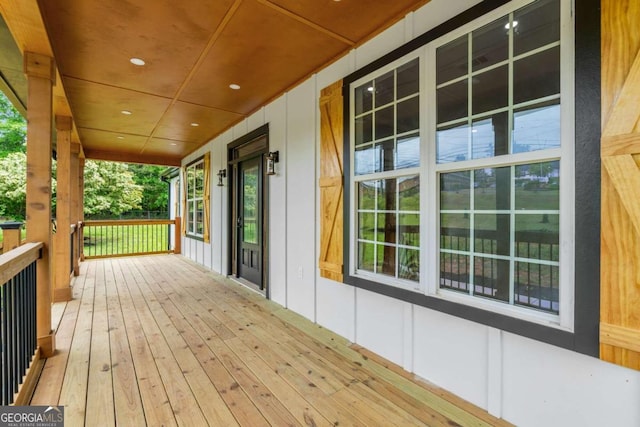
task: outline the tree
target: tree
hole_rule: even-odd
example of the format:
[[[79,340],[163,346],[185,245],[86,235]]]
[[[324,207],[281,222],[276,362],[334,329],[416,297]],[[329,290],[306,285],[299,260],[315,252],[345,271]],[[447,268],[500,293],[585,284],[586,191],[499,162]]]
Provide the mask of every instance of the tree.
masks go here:
[[[26,152],[26,121],[22,116],[13,106],[0,90],[0,158],[7,157],[10,153],[17,152]]]
[[[167,183],[161,180],[161,175],[167,167],[148,165],[129,164],[129,169],[134,175],[134,182],[142,187],[142,197],[141,208],[146,211],[159,211],[166,212],[168,204],[168,192]]]
[[[85,181],[84,202],[84,212],[88,215],[103,215],[107,214],[118,215],[128,211],[141,208],[142,198],[142,187],[134,182],[134,177],[127,164],[101,161],[86,161],[85,166],[84,177]]]
[[[9,154],[3,158],[0,158],[0,217],[5,217],[17,220],[22,220],[25,218],[26,204],[26,154],[18,152]]]

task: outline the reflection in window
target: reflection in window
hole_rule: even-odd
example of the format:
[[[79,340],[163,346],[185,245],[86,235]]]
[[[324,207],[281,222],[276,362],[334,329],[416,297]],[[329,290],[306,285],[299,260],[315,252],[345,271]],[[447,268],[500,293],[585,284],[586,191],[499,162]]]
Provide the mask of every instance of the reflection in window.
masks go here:
[[[440,287],[446,289],[557,313],[559,309],[557,274],[559,266],[560,238],[559,217],[559,187],[560,171],[559,160],[501,167],[451,172],[440,174]]]

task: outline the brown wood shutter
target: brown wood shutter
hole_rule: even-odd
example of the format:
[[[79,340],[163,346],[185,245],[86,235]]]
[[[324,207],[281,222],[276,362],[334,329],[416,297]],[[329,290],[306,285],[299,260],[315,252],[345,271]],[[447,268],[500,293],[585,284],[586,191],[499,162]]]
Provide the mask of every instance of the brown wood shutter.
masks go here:
[[[203,239],[206,243],[210,242],[210,174],[210,153],[208,152],[204,154],[203,162],[204,174],[203,178],[204,180],[203,203],[204,205],[203,220],[204,221],[203,228]]]
[[[330,279],[343,282],[343,120],[342,79],[329,86],[321,91],[320,106],[321,135],[320,150],[320,177],[319,181],[320,191],[321,226],[319,267],[321,276]]]
[[[634,0],[602,0],[602,103],[603,129],[601,145],[602,163],[601,295],[600,356],[604,360],[640,371],[640,155],[640,3]]]

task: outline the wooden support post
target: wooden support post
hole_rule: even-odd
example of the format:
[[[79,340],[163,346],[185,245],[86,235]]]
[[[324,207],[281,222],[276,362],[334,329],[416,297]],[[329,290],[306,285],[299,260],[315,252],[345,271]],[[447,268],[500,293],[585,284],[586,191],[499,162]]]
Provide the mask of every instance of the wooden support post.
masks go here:
[[[0,223],[0,229],[2,229],[3,239],[2,253],[6,253],[11,250],[16,248],[21,245],[21,231],[23,224],[22,222],[6,222],[4,223]]]
[[[42,255],[37,262],[37,328],[38,344],[44,357],[53,355],[55,348],[55,334],[51,328],[51,272],[50,253],[52,240],[51,233],[51,178],[52,118],[52,93],[55,80],[55,67],[53,58],[30,52],[24,52],[24,70],[28,81],[27,142],[26,227],[28,242],[43,242]]]
[[[76,225],[76,230],[74,236],[73,255],[73,272],[74,276],[79,276],[79,268],[80,246],[82,242],[79,237],[80,235],[80,228],[79,224],[80,218],[79,208],[80,204],[80,178],[79,174],[80,168],[80,161],[79,157],[80,153],[80,145],[76,143],[71,143],[71,165],[70,169],[71,179],[71,190],[70,213],[71,223]]]
[[[70,242],[71,220],[71,139],[72,117],[61,116],[55,116],[57,135],[57,187],[56,216],[57,228],[54,248],[55,258],[55,280],[53,296],[53,302],[59,302],[68,301],[72,299],[70,284],[70,268],[71,246]]]
[[[177,217],[175,218],[174,239],[174,254],[181,254],[181,239],[182,235],[181,228],[181,217]]]

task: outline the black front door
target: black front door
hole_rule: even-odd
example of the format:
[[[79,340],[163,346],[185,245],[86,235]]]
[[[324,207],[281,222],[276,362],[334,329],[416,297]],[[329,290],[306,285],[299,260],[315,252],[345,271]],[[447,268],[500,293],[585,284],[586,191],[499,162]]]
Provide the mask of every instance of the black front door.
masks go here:
[[[261,156],[238,163],[238,173],[237,216],[236,225],[238,256],[238,276],[256,285],[259,289],[263,290],[262,275],[262,168]]]

